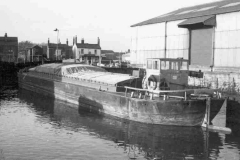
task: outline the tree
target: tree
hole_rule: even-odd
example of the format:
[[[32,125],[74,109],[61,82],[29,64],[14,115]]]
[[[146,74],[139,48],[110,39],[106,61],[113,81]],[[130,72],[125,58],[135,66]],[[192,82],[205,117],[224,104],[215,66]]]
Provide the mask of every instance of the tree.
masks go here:
[[[29,41],[23,41],[19,42],[18,46],[18,50],[19,52],[24,51],[28,48],[34,46],[35,44]]]

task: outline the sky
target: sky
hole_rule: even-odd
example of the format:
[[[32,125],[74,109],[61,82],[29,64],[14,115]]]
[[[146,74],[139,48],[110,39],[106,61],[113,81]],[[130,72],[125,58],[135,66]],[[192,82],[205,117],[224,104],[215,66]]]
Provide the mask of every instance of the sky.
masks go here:
[[[72,38],[77,35],[78,43],[84,38],[85,43],[97,43],[97,38],[99,37],[102,50],[112,50],[116,52],[124,52],[131,48],[131,25],[156,17],[181,8],[206,3],[214,2],[220,0],[1,0],[0,7],[0,36],[4,36],[5,32],[10,37],[18,37],[18,41],[30,41],[34,43],[47,43],[49,37],[50,43],[57,43],[57,32],[53,31],[57,28],[59,31],[59,39],[62,44],[66,44],[66,40],[68,39],[70,45],[72,45]]]

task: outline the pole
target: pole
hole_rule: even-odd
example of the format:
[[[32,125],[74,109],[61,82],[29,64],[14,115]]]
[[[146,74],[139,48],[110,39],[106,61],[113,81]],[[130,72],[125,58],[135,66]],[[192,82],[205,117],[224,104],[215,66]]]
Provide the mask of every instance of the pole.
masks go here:
[[[58,40],[59,30],[57,28],[57,48],[56,55],[56,59],[57,61],[58,51]]]
[[[57,45],[56,52],[56,59],[57,61],[58,48],[58,39],[59,33],[59,29],[56,28],[54,31],[57,31],[57,42],[56,47]]]

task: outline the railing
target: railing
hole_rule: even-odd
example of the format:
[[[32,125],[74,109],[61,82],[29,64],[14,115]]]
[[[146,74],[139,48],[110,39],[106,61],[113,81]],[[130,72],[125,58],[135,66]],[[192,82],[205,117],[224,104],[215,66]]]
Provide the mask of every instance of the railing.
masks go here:
[[[145,99],[147,94],[150,94],[150,100],[153,100],[153,95],[163,96],[163,100],[166,100],[170,98],[175,98],[180,99],[187,100],[189,94],[194,97],[209,97],[210,94],[214,94],[214,91],[215,93],[217,98],[221,98],[221,94],[218,89],[194,89],[176,90],[152,90],[136,88],[125,86],[124,85],[125,91],[125,96],[127,97],[128,90],[130,90],[135,91],[133,92],[131,92],[131,97],[133,98],[134,92],[136,92],[138,93],[138,98],[142,99],[142,93],[145,93],[144,99]],[[168,95],[171,93],[184,93],[184,96],[180,96]],[[203,94],[201,93],[205,93],[206,94]],[[160,94],[162,93],[163,95]]]

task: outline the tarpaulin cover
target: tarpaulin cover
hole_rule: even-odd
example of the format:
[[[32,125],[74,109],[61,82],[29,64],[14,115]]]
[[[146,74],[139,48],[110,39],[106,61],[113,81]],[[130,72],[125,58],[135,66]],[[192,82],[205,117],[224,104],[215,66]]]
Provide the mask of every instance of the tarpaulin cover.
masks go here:
[[[125,74],[123,74],[108,72],[104,69],[99,67],[82,64],[43,64],[45,65],[38,66],[29,70],[33,72],[34,71],[39,72],[52,74],[77,78],[85,80],[89,80],[100,83],[112,84],[114,85],[120,82],[131,80],[135,79],[135,77]]]

